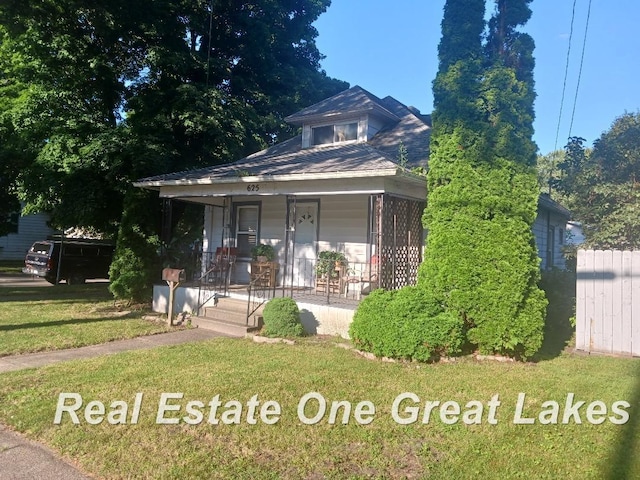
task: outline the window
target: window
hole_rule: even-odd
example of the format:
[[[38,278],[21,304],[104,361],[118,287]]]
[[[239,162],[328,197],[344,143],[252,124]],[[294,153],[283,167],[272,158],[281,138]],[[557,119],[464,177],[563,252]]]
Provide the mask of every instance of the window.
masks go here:
[[[560,246],[561,245],[565,244],[564,243],[565,232],[564,229],[560,228],[558,232],[559,232],[559,238],[558,238]]]
[[[236,232],[236,245],[239,257],[251,257],[251,250],[258,242],[259,209],[259,205],[236,205],[236,220],[235,224]]]
[[[331,125],[312,128],[312,145],[319,145],[351,141],[357,140],[358,125],[355,121],[354,123]]]

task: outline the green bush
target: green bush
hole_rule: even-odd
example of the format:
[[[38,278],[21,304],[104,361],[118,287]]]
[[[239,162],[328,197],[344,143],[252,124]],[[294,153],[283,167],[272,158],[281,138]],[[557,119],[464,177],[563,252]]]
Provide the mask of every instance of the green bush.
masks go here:
[[[439,305],[416,287],[406,287],[397,291],[376,290],[360,303],[350,327],[350,335],[354,344],[360,349],[371,352],[378,356],[412,360],[427,361],[443,356],[459,354],[465,341],[463,320],[457,316],[443,312]]]
[[[265,305],[263,313],[264,327],[263,332],[266,336],[275,337],[289,337],[302,336],[304,331],[300,319],[300,314],[299,309],[295,301],[287,297],[282,298],[275,298],[271,300]]]
[[[159,257],[157,253],[160,246],[159,238],[152,233],[153,216],[148,212],[152,211],[149,195],[136,189],[128,193],[121,223],[119,228],[115,255],[109,271],[110,281],[109,289],[116,299],[131,301],[150,301],[152,296],[152,287],[155,279],[159,280],[162,267]]]

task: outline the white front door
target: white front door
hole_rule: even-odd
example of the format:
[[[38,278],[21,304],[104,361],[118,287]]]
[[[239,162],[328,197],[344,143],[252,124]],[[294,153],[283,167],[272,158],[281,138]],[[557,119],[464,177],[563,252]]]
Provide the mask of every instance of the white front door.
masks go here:
[[[318,214],[319,206],[318,201],[297,201],[295,208],[295,239],[293,257],[294,261],[293,266],[293,287],[313,287],[315,276],[315,264],[319,225]]]

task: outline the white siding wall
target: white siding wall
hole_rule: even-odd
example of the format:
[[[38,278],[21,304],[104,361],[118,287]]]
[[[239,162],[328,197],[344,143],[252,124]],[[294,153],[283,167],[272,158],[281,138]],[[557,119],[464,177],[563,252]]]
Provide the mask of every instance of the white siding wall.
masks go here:
[[[344,195],[340,196],[320,196],[318,251],[329,250],[342,251],[351,262],[367,262],[368,195]],[[273,245],[277,256],[276,260],[282,264],[285,260],[285,246],[284,242],[285,232],[286,196],[244,196],[233,199],[238,202],[261,202],[260,233],[259,242]],[[215,252],[216,248],[220,246],[223,233],[222,209],[207,207],[205,211],[205,222],[204,241],[205,251]],[[250,261],[238,259],[232,281],[240,283],[249,283]],[[305,197],[299,197],[301,202]]]
[[[47,226],[48,216],[44,214],[32,214],[34,215],[21,216],[19,219],[18,233],[13,233],[0,238],[0,260],[19,260],[24,259],[26,253],[33,243],[40,240],[47,239],[45,238],[55,232]]]
[[[368,126],[368,140],[371,140],[373,136],[374,136],[383,128],[384,124],[382,121],[376,118],[369,116],[368,117],[368,122],[367,120]]]
[[[549,211],[545,209],[539,209],[533,228],[539,257],[541,258],[541,269],[546,269],[550,267],[548,264],[548,238],[549,226],[553,227],[553,243],[551,247],[553,251],[553,266],[560,268],[565,268],[565,263],[562,249],[564,245],[564,239],[566,235],[566,219],[558,214]],[[563,240],[560,242],[561,236]]]
[[[336,250],[344,253],[351,262],[367,262],[368,195],[321,197],[320,212],[320,229],[318,251],[329,250]]]

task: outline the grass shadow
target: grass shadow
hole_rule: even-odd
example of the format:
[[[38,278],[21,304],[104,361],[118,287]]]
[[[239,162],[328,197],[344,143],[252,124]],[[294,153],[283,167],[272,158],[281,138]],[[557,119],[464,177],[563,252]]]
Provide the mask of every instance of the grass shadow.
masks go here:
[[[555,269],[543,272],[540,287],[544,290],[549,303],[547,308],[544,332],[544,337],[542,346],[538,353],[534,356],[533,361],[541,361],[554,359],[562,354],[570,344],[574,336],[575,330],[572,320],[575,314],[575,303],[576,281],[575,272]]]
[[[628,422],[621,426],[617,441],[611,447],[611,452],[606,462],[603,466],[604,478],[608,480],[624,480],[637,478],[637,472],[633,472],[633,462],[637,458],[633,453],[638,449],[640,433],[640,413],[637,408],[640,407],[640,361],[636,362],[634,390],[629,401],[630,405]]]
[[[88,295],[92,300],[101,301],[108,300],[113,298],[108,289],[108,285],[101,283],[73,286],[61,285],[49,288],[40,286],[18,286],[4,287],[0,288],[0,302],[39,301],[54,301],[58,300],[67,301],[76,300],[86,302]]]
[[[111,317],[89,318],[84,318],[38,322],[31,322],[19,324],[8,324],[0,325],[0,332],[5,331],[9,331],[47,327],[48,328],[65,325],[82,324],[97,323],[105,321],[120,320],[131,318],[137,318],[140,316],[130,313],[129,314]]]

